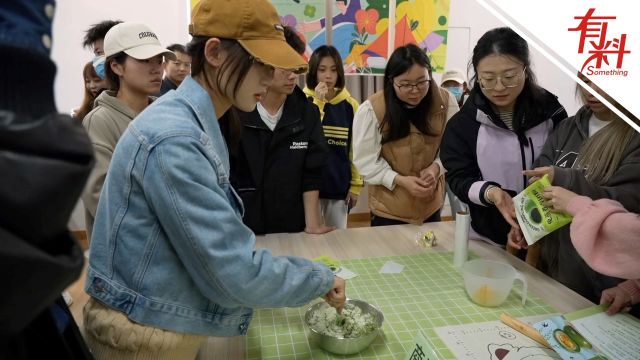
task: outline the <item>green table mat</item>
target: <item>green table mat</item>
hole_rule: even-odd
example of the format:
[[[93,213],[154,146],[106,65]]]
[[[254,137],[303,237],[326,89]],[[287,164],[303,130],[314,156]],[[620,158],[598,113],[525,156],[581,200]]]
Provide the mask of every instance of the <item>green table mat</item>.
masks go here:
[[[454,359],[453,355],[433,330],[437,327],[498,320],[501,313],[505,311],[516,317],[547,314],[557,312],[554,308],[546,304],[539,298],[530,293],[525,307],[521,306],[520,296],[521,286],[518,281],[504,304],[496,308],[481,307],[471,302],[466,294],[461,274],[452,267],[452,252],[432,252],[415,255],[345,260],[340,264],[359,275],[355,278],[347,281],[347,294],[348,298],[365,300],[381,309],[384,315],[383,334],[377,337],[369,348],[358,354],[347,356],[335,355],[324,351],[315,344],[308,341],[303,315],[310,305],[298,308],[262,309],[256,311],[247,334],[246,345],[248,359],[330,359],[343,358],[366,359],[402,359],[413,344],[413,339],[420,329],[424,331],[441,359]],[[379,274],[379,270],[387,260],[406,266],[401,274]]]

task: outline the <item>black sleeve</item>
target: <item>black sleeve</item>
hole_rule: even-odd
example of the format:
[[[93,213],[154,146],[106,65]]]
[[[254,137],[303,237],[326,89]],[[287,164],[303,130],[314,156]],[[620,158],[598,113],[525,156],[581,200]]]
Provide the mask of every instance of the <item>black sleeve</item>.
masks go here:
[[[67,228],[67,224],[93,165],[93,150],[88,136],[78,121],[62,115],[52,114],[37,119],[4,111],[0,113],[0,169],[6,169],[0,172],[0,263],[0,272],[4,278],[3,294],[0,298],[0,338],[20,331],[39,313],[53,302],[67,286],[77,279],[82,269],[84,257],[82,252]]]
[[[468,192],[473,183],[482,179],[482,175],[477,163],[477,158],[475,149],[479,124],[475,121],[466,118],[459,112],[451,118],[446,127],[441,144],[440,153],[440,158],[446,171],[445,178],[449,186],[455,195],[465,203],[470,203]]]
[[[546,95],[544,103],[546,104],[541,106],[545,108],[552,109],[554,110],[551,112],[547,112],[545,118],[549,118],[552,120],[554,129],[565,119],[569,116],[562,104],[559,101],[557,96],[546,90],[544,90]]]
[[[320,190],[322,183],[324,170],[326,166],[328,147],[323,131],[318,108],[313,103],[305,103],[305,126],[310,126],[311,128],[307,153],[305,159],[302,186],[302,191],[304,192],[316,190]]]

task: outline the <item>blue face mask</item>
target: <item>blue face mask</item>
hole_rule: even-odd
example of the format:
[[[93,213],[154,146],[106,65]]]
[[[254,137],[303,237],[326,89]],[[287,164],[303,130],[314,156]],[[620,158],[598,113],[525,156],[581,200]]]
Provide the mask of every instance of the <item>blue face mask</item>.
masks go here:
[[[94,68],[97,74],[101,79],[105,79],[105,67],[104,69],[105,63],[105,56],[101,55],[94,57],[93,61],[92,62]]]
[[[463,90],[462,87],[447,87],[446,89],[451,93],[453,94],[457,101],[460,101],[463,94]]]

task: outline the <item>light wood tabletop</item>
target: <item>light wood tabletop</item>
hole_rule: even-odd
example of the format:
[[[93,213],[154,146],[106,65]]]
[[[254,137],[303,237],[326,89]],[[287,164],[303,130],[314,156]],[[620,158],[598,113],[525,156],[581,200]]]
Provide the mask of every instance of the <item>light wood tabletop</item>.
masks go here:
[[[271,249],[274,255],[294,255],[312,258],[322,255],[326,255],[339,260],[389,256],[410,255],[428,251],[452,251],[453,245],[455,222],[440,222],[418,225],[399,225],[380,227],[367,227],[338,230],[322,235],[311,235],[303,233],[285,234],[271,234],[257,237],[257,246]],[[511,264],[527,278],[530,291],[561,313],[573,311],[593,305],[591,302],[500,248],[483,242],[471,240],[469,249],[482,258],[501,261]],[[245,337],[238,336],[227,338],[210,338],[200,352],[200,359],[240,359],[245,357]],[[77,322],[81,324],[81,309],[88,297],[81,289],[81,284],[76,284],[72,292],[74,299],[71,309]],[[437,245],[432,248],[422,248],[415,243],[416,233],[433,230],[437,239]],[[80,282],[84,283],[84,274]],[[347,281],[347,296],[349,290]]]

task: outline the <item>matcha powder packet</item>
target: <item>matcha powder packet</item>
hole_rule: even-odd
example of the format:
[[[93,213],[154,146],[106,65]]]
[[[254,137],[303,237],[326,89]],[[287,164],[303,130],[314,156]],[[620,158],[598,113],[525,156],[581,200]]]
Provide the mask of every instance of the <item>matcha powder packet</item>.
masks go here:
[[[544,205],[543,189],[551,185],[547,175],[546,175],[529,185],[525,190],[513,198],[515,210],[518,222],[528,245],[532,245],[541,238],[571,222],[573,217],[564,213],[557,213],[553,212]]]

